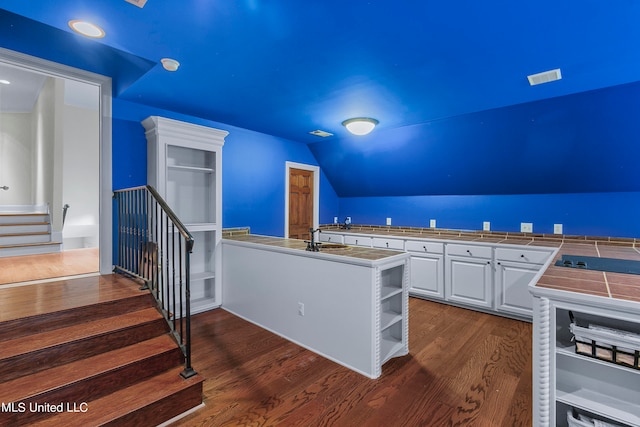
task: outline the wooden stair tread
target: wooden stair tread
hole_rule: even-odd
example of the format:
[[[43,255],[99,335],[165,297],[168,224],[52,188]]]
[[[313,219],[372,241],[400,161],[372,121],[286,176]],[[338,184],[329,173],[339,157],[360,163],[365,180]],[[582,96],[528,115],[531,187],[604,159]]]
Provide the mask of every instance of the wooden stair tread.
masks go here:
[[[45,212],[12,212],[10,213],[0,213],[0,217],[23,216],[36,216],[49,215]]]
[[[42,231],[34,232],[36,231],[31,231],[31,232],[11,233],[4,234],[0,234],[0,237],[15,237],[22,236],[47,235],[51,234],[47,231]],[[48,242],[41,242],[44,243],[50,243]]]
[[[140,295],[139,285],[135,282],[119,275],[111,274],[107,275],[95,276],[13,287],[0,288],[0,330],[5,327],[2,322],[19,319],[86,306],[90,306],[98,303],[117,300]]]
[[[65,412],[33,424],[35,426],[61,426],[70,427],[101,426],[113,421],[125,414],[132,414],[136,411],[146,406],[170,397],[175,394],[193,387],[198,387],[197,391],[201,403],[202,383],[205,379],[197,374],[190,378],[184,379],[179,375],[184,368],[180,367],[166,371],[147,380],[133,385],[88,403],[87,411],[83,413]],[[134,424],[125,422],[121,425],[152,426],[159,423],[147,419],[146,423],[138,422]],[[181,409],[173,417],[191,408]],[[198,406],[198,402],[192,402],[192,407]],[[164,401],[165,405],[169,406],[171,401]]]
[[[39,221],[41,222],[27,222],[7,223],[0,223],[0,227],[5,226],[23,226],[42,225],[49,225],[49,222],[43,221]]]
[[[39,243],[26,243],[16,244],[4,245],[0,245],[0,249],[14,248],[25,247],[38,246],[55,245],[59,245],[62,243],[58,242],[41,242]]]
[[[32,335],[30,339],[27,340],[20,338],[4,341],[0,353],[0,362],[4,359],[12,358],[35,351],[40,351],[44,349],[58,346],[72,342],[81,340],[140,325],[144,323],[156,321],[163,318],[154,307],[133,312],[110,318],[101,319],[67,327]]]
[[[167,352],[177,352],[175,367],[179,365],[181,356],[175,341],[167,334],[166,334],[133,345],[121,348],[39,372],[26,376],[14,379],[0,384],[0,402],[17,402],[63,387],[72,385],[79,382],[155,356]]]

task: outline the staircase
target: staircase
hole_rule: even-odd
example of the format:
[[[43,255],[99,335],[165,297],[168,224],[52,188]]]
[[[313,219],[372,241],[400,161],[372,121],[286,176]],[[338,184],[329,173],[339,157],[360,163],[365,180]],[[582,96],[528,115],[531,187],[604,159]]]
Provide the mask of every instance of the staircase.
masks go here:
[[[167,323],[154,306],[154,298],[147,292],[140,291],[138,284],[121,275],[113,274],[62,281],[0,289],[0,426],[156,426],[202,404],[202,377],[197,374],[187,379],[182,379],[183,361],[182,352],[168,333]]]
[[[40,254],[56,252],[60,251],[61,244],[57,242],[52,242],[50,230],[51,230],[49,216],[47,213],[30,212],[19,213],[13,212],[11,213],[0,213],[0,257],[16,256],[32,254]]]

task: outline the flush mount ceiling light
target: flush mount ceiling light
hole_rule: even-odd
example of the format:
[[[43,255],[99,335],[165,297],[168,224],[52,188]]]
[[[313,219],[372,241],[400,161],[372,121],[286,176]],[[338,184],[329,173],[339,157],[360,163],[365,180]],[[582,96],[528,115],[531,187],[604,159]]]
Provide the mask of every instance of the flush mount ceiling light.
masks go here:
[[[342,125],[346,127],[349,132],[355,135],[365,135],[371,132],[379,122],[375,119],[369,118],[352,118],[342,122]]]
[[[168,71],[175,72],[179,68],[180,64],[179,62],[173,59],[169,58],[162,58],[161,61],[163,68]]]
[[[11,82],[5,79],[0,79],[0,84],[7,85],[11,84]]]
[[[72,20],[67,23],[71,29],[76,32],[87,37],[94,38],[104,38],[105,34],[104,30],[98,26],[92,23],[86,21],[78,20]]]

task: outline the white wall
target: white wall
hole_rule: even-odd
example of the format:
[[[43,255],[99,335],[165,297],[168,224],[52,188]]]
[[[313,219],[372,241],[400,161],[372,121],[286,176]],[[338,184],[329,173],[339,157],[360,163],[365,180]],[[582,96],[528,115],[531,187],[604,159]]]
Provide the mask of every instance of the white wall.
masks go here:
[[[31,205],[36,202],[32,191],[33,187],[31,169],[31,161],[33,152],[32,115],[28,113],[0,113],[0,186],[8,186],[9,190],[0,190],[0,205]]]
[[[80,247],[98,247],[99,201],[99,144],[98,140],[99,130],[99,115],[97,109],[89,109],[66,105],[64,109],[64,146],[62,160],[62,186],[63,190],[62,203],[70,205],[63,230],[64,248],[69,249]],[[95,101],[97,105],[98,97],[96,88]]]

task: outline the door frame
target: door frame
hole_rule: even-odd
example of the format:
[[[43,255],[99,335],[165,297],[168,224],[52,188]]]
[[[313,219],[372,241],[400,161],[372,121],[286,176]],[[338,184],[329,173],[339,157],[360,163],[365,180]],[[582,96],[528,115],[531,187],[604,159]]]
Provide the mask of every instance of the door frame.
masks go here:
[[[0,47],[0,61],[21,68],[55,77],[70,79],[97,86],[99,90],[99,129],[99,190],[100,194],[99,199],[99,270],[100,274],[110,274],[113,268],[112,241],[112,124],[112,83],[111,78],[83,70],[6,49]]]
[[[314,194],[313,201],[313,229],[318,228],[319,222],[319,197],[320,187],[319,182],[320,170],[319,166],[305,164],[288,161],[285,162],[285,184],[284,225],[284,238],[289,238],[289,202],[290,168],[311,171],[313,174],[313,190]]]

